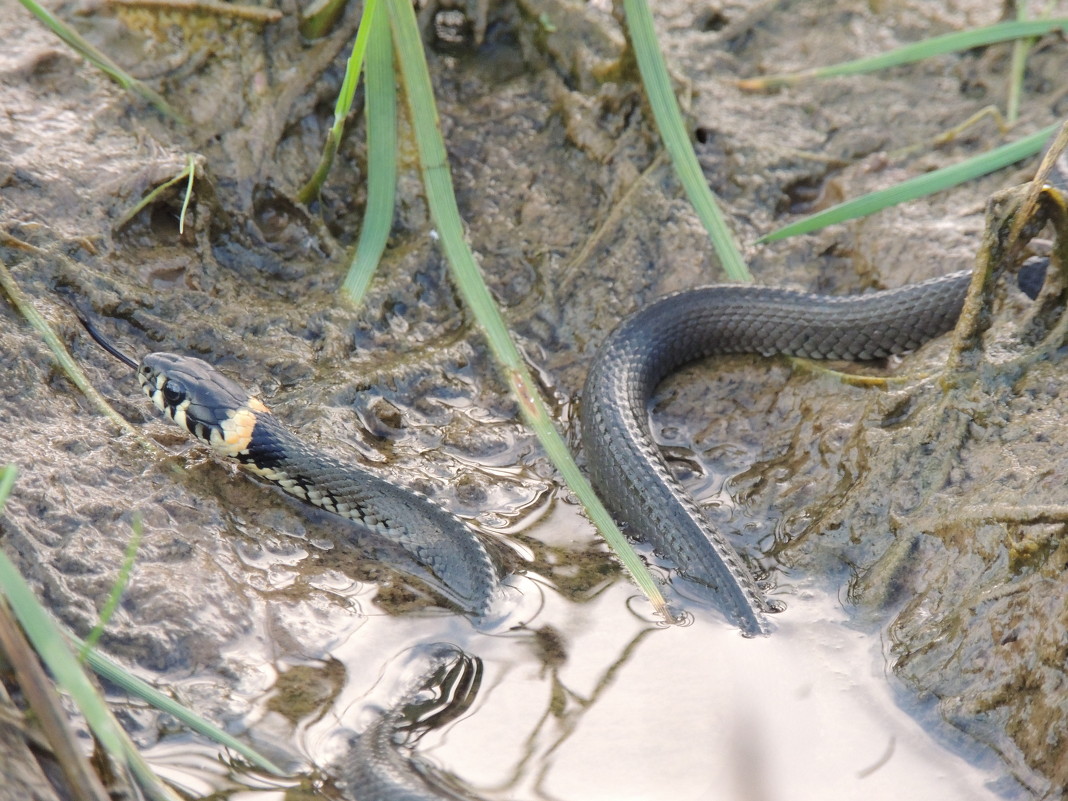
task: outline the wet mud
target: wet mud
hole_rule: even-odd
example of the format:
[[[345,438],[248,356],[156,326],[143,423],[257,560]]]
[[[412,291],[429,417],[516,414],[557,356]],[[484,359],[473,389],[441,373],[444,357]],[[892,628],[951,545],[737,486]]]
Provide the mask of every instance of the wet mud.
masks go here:
[[[320,200],[307,208],[291,200],[316,165],[360,12],[353,4],[323,39],[304,41],[291,7],[277,24],[90,3],[55,9],[97,45],[168,98],[190,124],[165,120],[83,63],[12,1],[0,5],[0,229],[40,249],[0,248],[5,265],[118,411],[173,455],[161,459],[121,435],[57,371],[46,348],[9,303],[0,304],[0,440],[21,475],[0,523],[0,544],[57,619],[82,636],[93,628],[120,566],[136,512],[146,529],[130,584],[99,647],[302,776],[297,790],[340,797],[329,771],[377,709],[392,709],[390,668],[398,655],[431,642],[448,642],[484,661],[485,677],[469,717],[420,738],[418,749],[481,798],[698,798],[812,785],[830,798],[937,788],[943,798],[1059,797],[1068,779],[1064,520],[1064,362],[1058,344],[1024,342],[1015,325],[1031,311],[1010,293],[999,295],[974,382],[950,390],[938,378],[951,349],[947,338],[887,369],[906,378],[883,388],[855,386],[782,360],[731,358],[694,366],[667,381],[656,397],[654,430],[688,484],[786,605],[769,640],[746,641],[677,586],[672,597],[694,617],[690,627],[660,627],[617,568],[526,429],[448,275],[421,192],[415,152],[402,114],[398,198],[391,243],[363,306],[355,310],[336,294],[356,240],[366,197],[362,115],[355,112]],[[420,11],[461,213],[485,278],[573,444],[576,402],[594,350],[620,318],[666,292],[721,280],[710,245],[663,156],[619,22],[609,4],[521,0]],[[989,121],[934,149],[926,143],[1005,95],[1009,47],[986,48],[880,73],[754,96],[737,90],[734,79],[854,58],[933,34],[997,21],[989,3],[656,4],[658,32],[696,135],[699,160],[758,281],[838,294],[899,285],[972,266],[983,247],[987,198],[1030,177],[1032,162],[854,223],[762,247],[752,241],[800,214],[963,158],[1002,141]],[[516,571],[502,618],[476,625],[449,611],[378,542],[216,462],[150,406],[130,373],[87,339],[60,295],[75,294],[129,353],[165,350],[201,357],[255,391],[306,440],[429,495],[478,528]],[[215,751],[155,713],[112,692],[117,714],[156,767],[190,793],[277,792],[277,786],[248,771],[221,769]],[[1049,36],[1029,54],[1021,130],[1031,131],[1065,116],[1064,42]],[[192,155],[199,171],[186,228],[178,230],[181,186],[125,219],[143,195],[180,172]],[[833,749],[804,735],[815,719],[843,736]]]

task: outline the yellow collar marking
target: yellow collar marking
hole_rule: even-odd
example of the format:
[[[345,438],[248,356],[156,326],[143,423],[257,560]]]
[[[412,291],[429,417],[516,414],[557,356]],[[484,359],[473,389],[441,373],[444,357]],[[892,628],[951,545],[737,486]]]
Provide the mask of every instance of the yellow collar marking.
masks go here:
[[[216,431],[212,432],[211,443],[216,452],[229,457],[236,457],[243,451],[247,450],[250,444],[257,419],[254,410],[258,405],[266,412],[266,407],[258,400],[250,398],[248,405],[228,415],[227,419],[221,422],[222,436]]]

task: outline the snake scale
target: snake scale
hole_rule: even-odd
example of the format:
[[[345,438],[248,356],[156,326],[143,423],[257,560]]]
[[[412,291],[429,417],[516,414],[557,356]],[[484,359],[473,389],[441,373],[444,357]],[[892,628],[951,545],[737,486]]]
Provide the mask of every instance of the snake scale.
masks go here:
[[[343,516],[399,545],[440,582],[439,589],[463,609],[480,615],[486,611],[499,581],[492,560],[478,537],[458,519],[420,494],[398,487],[355,465],[341,461],[305,443],[286,428],[259,399],[200,359],[168,353],[151,353],[142,358],[137,375],[143,389],[161,411],[223,457],[235,460],[249,471],[281,487],[285,492],[337,515]]]
[[[143,391],[164,414],[225,459],[234,460],[250,472],[275,484],[290,495],[347,519],[399,546],[433,578],[436,590],[469,614],[487,614],[501,584],[497,569],[483,542],[461,521],[420,493],[396,486],[357,465],[344,462],[307,444],[284,426],[259,399],[201,359],[164,352],[149,353],[138,362],[109,342],[75,305],[75,314],[92,338],[110,354],[135,370]]]
[[[712,588],[724,613],[748,635],[768,633],[768,606],[750,571],[726,537],[712,526],[698,504],[674,476],[652,438],[647,407],[655,388],[667,375],[687,363],[707,356],[746,353],[799,356],[814,359],[868,360],[908,351],[951,329],[959,317],[972,274],[966,270],[893,290],[839,297],[757,286],[718,285],[683,292],[660,299],[623,322],[608,338],[596,358],[583,390],[581,417],[583,441],[594,486],[614,516],[627,524],[627,535],[650,542],[657,551],[672,560],[681,573]]]
[[[477,695],[482,679],[482,662],[449,643],[435,643],[423,649],[426,654],[421,674],[400,691],[397,698],[386,708],[379,710],[372,721],[351,743],[339,766],[338,774],[352,801],[481,801],[454,778],[420,756],[415,748],[423,734],[452,721],[467,712]]]

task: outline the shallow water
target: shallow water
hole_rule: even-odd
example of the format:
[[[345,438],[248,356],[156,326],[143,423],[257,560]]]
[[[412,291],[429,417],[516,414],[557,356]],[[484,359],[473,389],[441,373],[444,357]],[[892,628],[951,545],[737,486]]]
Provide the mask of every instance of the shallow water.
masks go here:
[[[464,718],[423,738],[417,751],[482,797],[504,799],[767,799],[935,797],[948,801],[1005,798],[1004,772],[975,746],[963,746],[944,724],[926,728],[900,706],[887,671],[880,633],[857,628],[838,599],[808,580],[782,582],[777,596],[789,609],[774,618],[774,636],[747,640],[712,613],[699,613],[689,625],[663,627],[634,611],[648,608],[627,583],[616,581],[587,603],[576,604],[528,578],[517,578],[509,595],[515,607],[494,625],[477,629],[463,618],[450,615],[411,616],[359,615],[336,608],[307,629],[306,649],[345,667],[336,694],[317,714],[293,727],[281,714],[269,711],[271,693],[247,692],[248,714],[239,725],[259,748],[304,771],[343,760],[349,736],[363,727],[376,708],[388,705],[415,647],[431,642],[451,642],[484,660],[485,676],[475,705]],[[236,798],[274,798],[278,787],[212,766],[211,750],[178,734],[163,738],[146,752],[151,763],[178,785],[203,793],[210,787]],[[585,527],[571,507],[561,505],[543,527]],[[274,666],[247,664],[249,674],[270,685]],[[332,588],[359,604],[367,589],[353,585]],[[275,667],[299,660],[300,654],[275,654]]]

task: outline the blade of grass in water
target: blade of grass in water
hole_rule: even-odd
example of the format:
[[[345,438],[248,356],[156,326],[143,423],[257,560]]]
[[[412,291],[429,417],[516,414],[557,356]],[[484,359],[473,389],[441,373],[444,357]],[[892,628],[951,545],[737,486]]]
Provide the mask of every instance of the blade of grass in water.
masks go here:
[[[130,769],[151,797],[161,801],[179,801],[178,797],[155,776],[115,720],[102,698],[90,682],[80,664],[68,648],[64,637],[5,553],[0,550],[0,589],[26,636],[60,687],[70,695],[93,732],[112,759]],[[7,467],[0,481],[0,502],[5,501],[14,481],[15,468]]]
[[[656,583],[621,533],[574,462],[563,440],[555,428],[535,383],[508,334],[507,328],[494,301],[482,279],[473,256],[464,239],[463,225],[457,207],[428,70],[413,9],[409,0],[387,0],[409,110],[417,142],[427,200],[457,287],[482,329],[527,422],[535,432],[551,460],[587,511],[594,523],[660,615],[670,620],[670,613]]]
[[[874,213],[882,209],[955,186],[968,180],[990,173],[1038,153],[1059,125],[1051,125],[1022,139],[965,161],[909,179],[893,186],[847,201],[778,229],[758,239],[756,243],[766,243],[809,232],[837,223]]]
[[[297,200],[306,204],[316,199],[331,167],[344,131],[344,122],[351,108],[363,62],[372,23],[379,0],[366,0],[356,38],[346,68],[345,76],[335,104],[333,125],[329,131],[319,165],[307,184],[297,193]]]
[[[143,534],[143,526],[140,513],[135,511],[131,527],[132,531],[117,578],[113,584],[106,601],[99,615],[99,620],[87,637],[80,650],[79,657],[84,661],[89,650],[94,647],[115,610],[128,582]]]
[[[90,649],[85,652],[85,660],[96,673],[132,695],[140,698],[160,710],[171,715],[194,731],[241,755],[251,763],[277,776],[287,775],[282,769],[250,747],[236,739],[205,719],[121,667],[94,649]],[[75,646],[85,650],[85,644],[72,635],[68,635]]]
[[[1038,36],[1057,30],[1068,30],[1068,18],[1054,18],[1045,20],[1012,21],[981,28],[951,33],[907,45],[876,56],[849,61],[834,65],[785,74],[779,74],[741,80],[736,83],[742,90],[761,91],[795,85],[807,80],[861,74],[917,61],[933,56],[1016,39]]]
[[[652,15],[645,0],[623,0],[627,24],[639,69],[660,135],[670,156],[676,172],[700,220],[708,232],[723,269],[731,280],[750,282],[752,277],[736,246],[698,162],[671,84],[666,65],[657,40]]]
[[[367,120],[367,144],[368,196],[363,222],[353,261],[341,289],[355,305],[361,302],[387,243],[393,220],[397,174],[397,105],[392,42],[388,14],[383,12],[373,18],[367,52],[365,105]]]
[[[134,93],[154,106],[162,113],[183,124],[183,118],[156,92],[124,71],[107,56],[92,45],[79,34],[57,18],[34,0],[19,0],[22,5],[73,49],[126,90]]]

